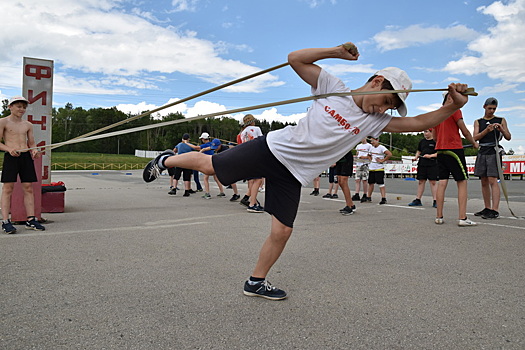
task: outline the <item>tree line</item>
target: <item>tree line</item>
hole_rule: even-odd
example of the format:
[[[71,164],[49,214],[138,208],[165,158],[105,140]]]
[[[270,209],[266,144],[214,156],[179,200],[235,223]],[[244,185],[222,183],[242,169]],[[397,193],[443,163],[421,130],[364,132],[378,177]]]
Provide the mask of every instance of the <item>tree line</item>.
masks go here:
[[[193,142],[198,142],[198,136],[203,132],[208,132],[212,137],[235,142],[236,137],[240,130],[239,122],[233,118],[223,117],[221,118],[209,118],[197,120],[116,136],[80,143],[62,146],[53,150],[53,152],[75,152],[121,154],[134,154],[135,149],[148,150],[161,150],[173,148],[181,139],[184,133],[190,134]],[[74,107],[71,103],[67,103],[64,107],[52,109],[52,143],[63,142],[112,124],[128,119],[136,115],[126,114],[115,108],[93,108],[86,110],[81,107]],[[390,149],[394,157],[398,157],[415,154],[419,142],[423,137],[422,133],[416,134],[385,134],[380,135],[380,142]],[[116,131],[185,118],[182,114],[178,112],[164,116],[160,119],[146,116],[114,128],[106,132]],[[270,123],[263,120],[258,120],[257,124],[264,134],[293,124],[274,121]],[[2,103],[2,117],[9,115],[8,100],[4,99]],[[476,150],[466,148],[466,155],[476,155]]]

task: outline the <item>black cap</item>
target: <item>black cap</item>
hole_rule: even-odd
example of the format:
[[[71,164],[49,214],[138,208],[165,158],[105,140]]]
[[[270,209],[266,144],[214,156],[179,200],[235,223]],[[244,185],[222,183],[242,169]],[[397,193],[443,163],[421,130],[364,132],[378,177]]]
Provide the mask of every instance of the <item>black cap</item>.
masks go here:
[[[183,134],[183,135],[182,139],[185,140],[186,140],[190,139],[190,135],[187,133]]]
[[[497,99],[493,97],[490,97],[485,101],[484,106],[491,105],[493,105],[497,107],[498,105],[498,101]]]

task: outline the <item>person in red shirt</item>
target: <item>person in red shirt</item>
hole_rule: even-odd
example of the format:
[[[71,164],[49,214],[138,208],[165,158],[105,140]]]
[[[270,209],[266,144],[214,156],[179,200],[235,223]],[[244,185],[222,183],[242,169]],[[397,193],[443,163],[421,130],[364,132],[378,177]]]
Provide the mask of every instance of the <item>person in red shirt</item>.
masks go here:
[[[443,213],[445,193],[450,175],[452,175],[457,184],[458,192],[458,226],[476,226],[476,223],[468,219],[466,214],[467,200],[467,183],[468,175],[462,141],[459,132],[476,148],[480,147],[476,142],[464,123],[461,110],[459,109],[444,121],[432,129],[433,137],[436,142],[436,147],[439,173],[438,178],[439,178],[436,196],[437,204],[437,212],[435,224],[444,224]],[[443,105],[450,99],[448,92],[444,97]]]

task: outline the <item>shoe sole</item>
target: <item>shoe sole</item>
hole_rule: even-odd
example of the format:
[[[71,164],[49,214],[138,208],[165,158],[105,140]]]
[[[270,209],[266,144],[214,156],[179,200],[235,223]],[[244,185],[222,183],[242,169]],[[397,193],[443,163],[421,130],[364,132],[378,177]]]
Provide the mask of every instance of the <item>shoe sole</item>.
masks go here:
[[[270,300],[282,300],[287,298],[287,296],[281,297],[272,297],[255,293],[246,291],[243,291],[243,294],[247,296],[254,297],[259,297],[264,298]]]
[[[28,226],[24,227],[29,230],[41,231],[45,231],[45,227],[44,229],[40,229],[35,227],[26,227]]]
[[[247,209],[248,212],[255,213],[262,213],[265,211],[261,211],[255,210]]]
[[[6,234],[14,234],[18,231],[16,230],[12,231],[8,231],[10,232],[4,231],[2,231]]]

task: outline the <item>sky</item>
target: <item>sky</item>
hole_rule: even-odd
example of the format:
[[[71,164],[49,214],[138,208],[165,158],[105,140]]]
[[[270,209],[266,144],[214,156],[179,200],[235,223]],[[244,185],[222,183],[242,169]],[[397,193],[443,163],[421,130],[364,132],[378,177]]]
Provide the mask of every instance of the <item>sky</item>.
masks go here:
[[[470,129],[476,119],[483,117],[483,103],[489,96],[499,99],[496,116],[506,117],[513,140],[501,142],[506,150],[513,149],[517,155],[525,152],[525,0],[480,1],[466,0],[421,1],[289,0],[242,1],[196,0],[45,0],[2,0],[0,4],[0,100],[21,94],[23,56],[54,60],[54,84],[53,107],[60,108],[68,103],[84,109],[115,106],[126,113],[136,114],[165,105],[253,73],[285,63],[290,52],[308,47],[332,47],[348,42],[356,43],[360,53],[359,61],[328,59],[317,63],[338,77],[350,88],[359,88],[380,68],[395,66],[404,69],[412,80],[414,89],[445,89],[450,82],[465,83],[475,88],[479,96],[470,98],[462,110],[465,122]],[[259,77],[162,110],[159,115],[178,111],[188,117],[308,96],[311,89],[287,66]],[[304,116],[310,103],[303,102],[244,112],[269,121],[295,122]],[[442,97],[441,92],[417,92],[407,98],[409,117],[440,108]],[[245,113],[228,115],[240,120]]]

